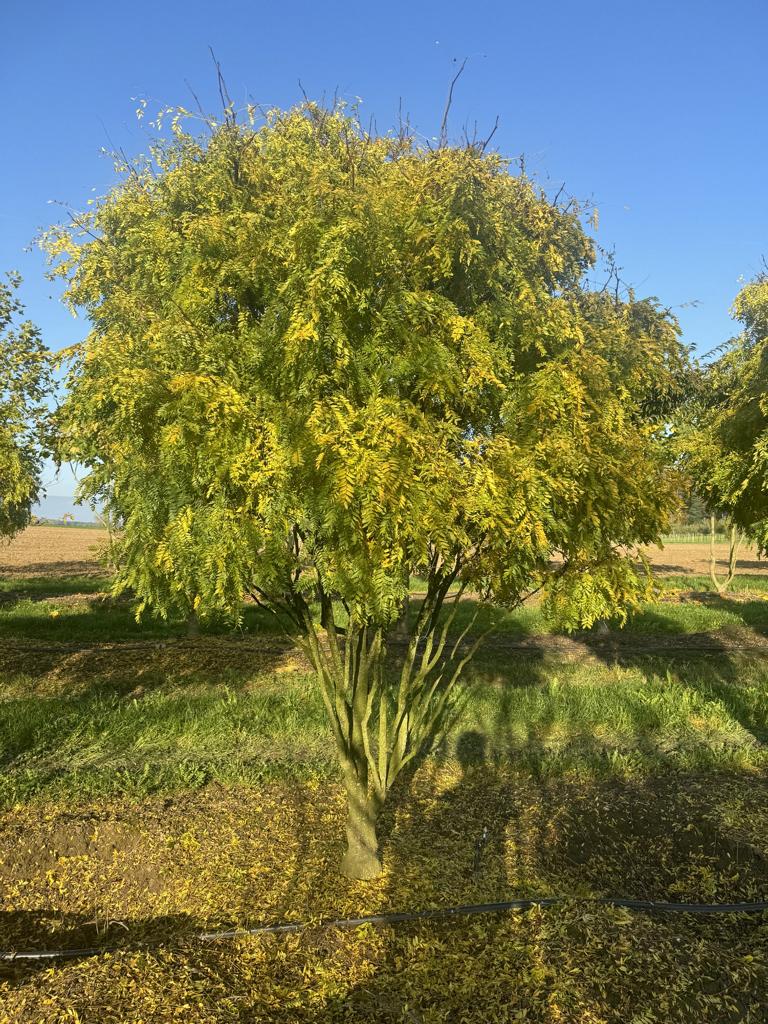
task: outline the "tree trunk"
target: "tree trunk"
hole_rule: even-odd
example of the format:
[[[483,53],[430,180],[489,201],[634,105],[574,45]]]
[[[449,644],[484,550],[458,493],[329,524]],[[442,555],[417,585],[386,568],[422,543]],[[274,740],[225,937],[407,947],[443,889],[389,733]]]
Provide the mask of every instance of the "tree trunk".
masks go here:
[[[321,621],[326,633],[321,637],[308,605],[297,595],[293,619],[303,627],[302,646],[316,671],[318,683],[333,734],[347,797],[347,849],[340,866],[344,876],[365,881],[379,876],[382,870],[376,831],[377,817],[395,780],[407,765],[414,764],[445,726],[447,715],[454,709],[451,700],[463,670],[489,630],[472,639],[466,651],[460,647],[476,621],[477,611],[446,652],[449,633],[459,607],[464,585],[456,591],[448,614],[439,619],[445,597],[458,572],[458,565],[429,581],[427,594],[412,625],[406,650],[402,656],[399,677],[387,678],[384,671],[384,626],[349,619],[343,631],[335,626],[333,603],[320,586]]]
[[[358,880],[371,880],[381,873],[382,867],[378,852],[378,840],[376,832],[376,824],[379,808],[375,796],[354,783],[348,783],[347,788],[348,804],[347,833],[347,849],[341,864],[341,871],[348,878]]]
[[[737,565],[737,557],[741,539],[739,531],[735,524],[731,525],[727,575],[723,580],[718,579],[715,549],[716,523],[714,514],[710,519],[710,577],[719,596],[725,593],[735,576]]]
[[[716,529],[716,520],[714,515],[710,515],[710,577],[715,588],[716,592],[720,593],[720,585],[717,576],[717,568],[715,547]]]
[[[729,554],[729,565],[727,583],[729,585],[735,576],[737,567],[737,560],[738,550],[742,539],[737,526],[734,523],[731,528]]]
[[[200,634],[199,621],[197,614],[195,610],[191,610],[187,617],[187,637],[192,638],[199,637]]]

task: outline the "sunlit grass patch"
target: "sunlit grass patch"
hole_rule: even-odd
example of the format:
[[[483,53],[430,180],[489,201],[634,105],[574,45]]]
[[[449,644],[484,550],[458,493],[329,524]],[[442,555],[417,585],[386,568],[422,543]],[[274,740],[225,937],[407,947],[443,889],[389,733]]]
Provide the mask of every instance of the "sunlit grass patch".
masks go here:
[[[18,675],[0,686],[3,713],[0,719],[0,794],[6,805],[42,794],[141,794],[198,787],[212,781],[253,784],[270,777],[335,777],[336,764],[320,697],[311,673],[294,668],[283,672],[229,668],[212,653],[207,671],[188,677],[165,667],[165,674],[149,673],[139,683],[127,662],[123,676],[99,676],[99,662],[90,684],[68,695],[66,684],[49,693],[46,679]],[[686,768],[763,766],[767,758],[763,744],[768,738],[768,663],[723,655],[716,658],[694,657],[664,667],[661,659],[638,655],[630,665],[605,665],[595,658],[556,665],[550,660],[507,655],[488,670],[481,662],[469,673],[452,729],[430,756],[439,760],[461,757],[463,748],[470,760],[517,764],[536,774],[622,775]]]

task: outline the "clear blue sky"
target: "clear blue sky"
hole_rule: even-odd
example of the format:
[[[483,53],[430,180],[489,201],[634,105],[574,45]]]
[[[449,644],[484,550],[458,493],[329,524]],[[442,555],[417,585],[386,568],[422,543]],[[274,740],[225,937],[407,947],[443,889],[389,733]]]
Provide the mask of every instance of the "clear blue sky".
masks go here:
[[[382,130],[395,122],[400,98],[419,132],[436,135],[455,59],[470,58],[451,112],[453,129],[475,120],[488,129],[499,114],[498,149],[509,155],[525,154],[528,168],[547,186],[595,201],[600,213],[598,241],[615,249],[626,280],[678,310],[686,339],[704,353],[734,333],[728,310],[742,279],[754,276],[768,250],[768,0],[551,1],[336,3],[170,0],[125,4],[4,0],[0,14],[0,61],[4,150],[0,164],[0,269],[18,268],[25,277],[23,299],[53,349],[80,339],[88,326],[61,308],[38,253],[23,252],[38,229],[59,217],[49,200],[63,200],[77,207],[112,181],[111,163],[99,154],[102,147],[142,151],[147,138],[135,118],[136,97],[148,97],[151,105],[192,103],[185,79],[208,107],[218,103],[208,45],[214,46],[235,100],[283,106],[300,100],[299,78],[308,94],[359,97]],[[72,486],[68,474],[49,488],[66,495]]]

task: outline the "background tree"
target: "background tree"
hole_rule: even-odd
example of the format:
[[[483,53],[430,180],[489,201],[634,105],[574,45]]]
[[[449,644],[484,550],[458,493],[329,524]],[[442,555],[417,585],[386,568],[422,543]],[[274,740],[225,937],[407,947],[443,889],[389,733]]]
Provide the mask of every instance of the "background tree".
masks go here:
[[[528,179],[479,145],[423,147],[406,133],[374,137],[343,109],[324,110],[310,103],[286,113],[272,112],[261,127],[236,124],[232,110],[201,139],[185,131],[182,111],[172,119],[173,138],[159,142],[110,194],[46,238],[48,251],[68,283],[68,301],[88,312],[94,329],[75,357],[60,423],[63,450],[88,468],[84,497],[99,498],[123,526],[116,587],[134,590],[140,611],[240,615],[245,593],[295,629],[315,669],[337,749],[349,808],[344,872],[359,879],[379,873],[376,817],[396,778],[434,743],[454,704],[463,670],[485,633],[460,605],[463,594],[511,608],[541,589],[549,612],[570,628],[624,613],[645,592],[647,578],[633,548],[662,534],[675,493],[652,404],[667,392],[683,359],[675,323],[654,304],[586,290],[583,276],[596,257],[574,206],[555,205]],[[415,573],[426,580],[426,594],[411,616],[404,650],[390,642]]]
[[[711,575],[715,586],[721,593],[732,580],[736,570],[736,558],[742,533],[751,538],[763,552],[768,550],[768,361],[768,276],[761,274],[740,292],[734,304],[734,313],[744,330],[726,345],[718,358],[703,369],[701,384],[693,398],[683,409],[683,422],[679,431],[679,443],[684,464],[697,490],[703,496],[711,515],[712,557]],[[718,580],[714,558],[715,515],[728,518],[731,523],[728,571],[724,580]]]
[[[51,385],[49,354],[43,344],[38,330],[29,320],[22,320],[24,310],[15,293],[22,279],[12,272],[0,284],[0,537],[9,538],[29,523],[32,505],[39,495],[41,466],[46,449],[46,427],[48,410],[45,400]]]

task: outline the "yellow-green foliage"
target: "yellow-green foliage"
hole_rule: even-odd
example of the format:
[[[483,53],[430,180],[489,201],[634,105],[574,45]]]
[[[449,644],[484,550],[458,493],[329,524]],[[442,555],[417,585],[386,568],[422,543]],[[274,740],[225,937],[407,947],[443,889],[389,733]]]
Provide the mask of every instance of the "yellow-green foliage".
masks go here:
[[[583,289],[582,276],[595,258],[576,211],[552,205],[527,177],[511,175],[504,160],[473,147],[427,149],[410,138],[368,135],[347,112],[307,106],[272,114],[261,128],[217,123],[206,140],[187,134],[176,117],[173,136],[85,215],[48,236],[48,250],[69,283],[68,300],[89,312],[94,330],[77,353],[61,422],[63,452],[90,467],[85,493],[103,496],[124,525],[122,579],[151,607],[235,611],[243,591],[257,587],[268,595],[322,587],[347,601],[353,621],[387,624],[398,615],[411,575],[460,558],[464,582],[504,603],[547,578],[552,557],[562,557],[551,605],[569,625],[588,624],[632,601],[641,583],[623,549],[658,536],[665,526],[671,491],[645,407],[667,391],[681,357],[675,326],[650,302],[623,302]]]
[[[62,451],[90,468],[85,494],[102,497],[124,528],[117,586],[133,588],[144,608],[239,616],[243,591],[294,621],[315,669],[348,789],[350,851],[342,868],[354,877],[372,877],[379,869],[374,820],[397,776],[427,748],[445,724],[462,670],[475,649],[445,642],[464,588],[512,607],[530,590],[544,587],[548,608],[568,627],[591,624],[635,604],[646,582],[631,549],[663,533],[673,495],[655,410],[683,361],[675,325],[650,302],[626,304],[582,286],[595,254],[575,211],[554,206],[525,176],[512,176],[505,161],[474,146],[425,148],[408,136],[371,136],[346,111],[307,104],[288,113],[272,112],[259,130],[227,118],[203,141],[186,134],[177,117],[172,138],[76,223],[49,234],[48,249],[68,283],[68,300],[86,309],[95,327],[75,358],[61,420]],[[385,670],[384,651],[392,627],[403,613],[412,574],[427,578],[397,679]],[[442,618],[447,593],[458,582],[453,612]],[[319,603],[324,637],[317,630],[313,603]]]
[[[768,276],[763,273],[743,288],[734,302],[733,312],[744,328],[741,334],[730,342],[722,356],[705,368],[701,386],[687,408],[680,429],[679,445],[684,461],[697,489],[713,510],[727,515],[765,551],[768,546]]]
[[[12,536],[29,521],[30,507],[38,495],[40,466],[43,449],[46,412],[43,400],[50,383],[48,356],[36,327],[29,321],[18,322],[24,310],[14,293],[20,282],[18,275],[9,274],[7,283],[0,281],[0,537]]]

